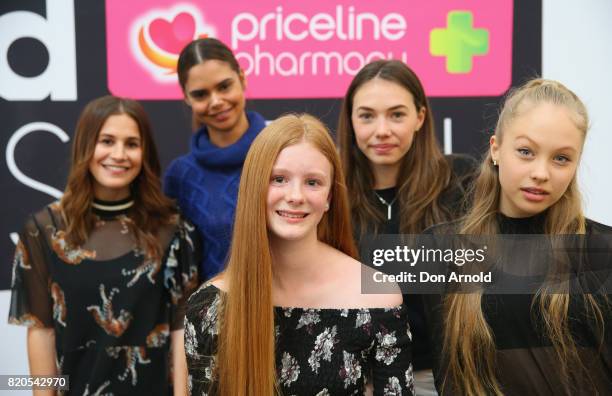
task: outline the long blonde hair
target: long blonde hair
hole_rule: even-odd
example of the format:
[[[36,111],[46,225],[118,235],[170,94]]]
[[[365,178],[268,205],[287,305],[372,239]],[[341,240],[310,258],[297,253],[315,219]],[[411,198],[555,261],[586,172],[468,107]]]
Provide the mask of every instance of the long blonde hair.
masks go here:
[[[252,395],[270,395],[278,392],[275,364],[274,312],[272,302],[272,280],[273,268],[266,219],[266,200],[272,168],[279,153],[286,147],[306,141],[317,148],[331,163],[333,173],[330,206],[318,225],[318,239],[351,256],[356,258],[356,249],[353,242],[346,188],[339,158],[329,132],[321,122],[311,115],[284,115],[266,127],[254,141],[246,157],[240,183],[230,257],[224,275],[230,286],[221,306],[220,319],[219,346],[216,366],[219,394],[231,396]]]
[[[481,306],[482,293],[467,294],[452,294],[446,297],[444,303],[445,323],[443,349],[443,355],[447,363],[444,375],[444,387],[447,391],[470,395],[490,394],[501,395],[502,391],[496,378],[494,338],[484,316]],[[580,99],[570,90],[558,82],[544,79],[533,79],[509,94],[501,111],[495,131],[496,141],[501,144],[505,128],[525,109],[544,102],[567,107],[573,114],[572,120],[585,137],[589,123],[587,111]],[[473,203],[461,223],[460,234],[490,235],[500,233],[497,215],[500,203],[501,188],[497,169],[493,164],[489,151],[482,163],[472,191]],[[554,293],[546,289],[540,289],[532,301],[532,309],[537,307],[543,316],[546,334],[552,342],[556,354],[561,364],[560,378],[570,378],[569,362],[578,362],[577,367],[582,367],[568,324],[569,295],[565,293]],[[581,198],[575,174],[566,191],[558,201],[547,209],[544,228],[544,232],[550,235],[585,234],[586,223],[582,208]],[[591,295],[587,294],[585,298],[585,309],[593,314],[597,326],[603,331],[603,319],[601,310]],[[450,382],[452,389],[446,389]],[[572,374],[577,376],[580,372]]]

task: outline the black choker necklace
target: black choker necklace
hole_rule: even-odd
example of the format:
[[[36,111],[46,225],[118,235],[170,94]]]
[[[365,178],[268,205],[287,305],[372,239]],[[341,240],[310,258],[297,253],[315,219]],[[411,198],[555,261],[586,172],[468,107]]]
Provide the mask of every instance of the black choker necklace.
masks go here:
[[[124,199],[116,201],[107,201],[96,199],[92,202],[92,208],[94,213],[98,215],[105,216],[114,216],[125,213],[134,205],[134,201],[131,196]]]

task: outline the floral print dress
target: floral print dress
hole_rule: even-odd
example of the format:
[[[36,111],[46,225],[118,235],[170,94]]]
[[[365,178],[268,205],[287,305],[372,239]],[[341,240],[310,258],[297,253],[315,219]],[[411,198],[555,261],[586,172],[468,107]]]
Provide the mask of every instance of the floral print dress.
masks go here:
[[[28,219],[17,246],[13,266],[12,297],[9,315],[9,323],[54,329],[58,373],[69,376],[69,395],[163,395],[170,393],[170,371],[169,362],[170,332],[182,328],[185,300],[197,286],[200,245],[197,233],[189,223],[175,216],[171,223],[159,230],[158,237],[164,248],[164,258],[155,260],[135,243],[129,210],[110,213],[102,211],[97,212],[95,227],[84,246],[72,247],[67,243],[59,203],[54,203]]]
[[[404,305],[393,308],[322,309],[288,308],[275,307],[276,361],[278,382],[283,395],[362,395],[367,382],[373,382],[374,395],[413,395],[414,391],[411,358],[411,334]],[[205,284],[190,297],[185,320],[185,347],[189,372],[189,387],[192,395],[208,395],[214,380],[216,345],[218,333],[218,309],[222,292],[211,284]]]

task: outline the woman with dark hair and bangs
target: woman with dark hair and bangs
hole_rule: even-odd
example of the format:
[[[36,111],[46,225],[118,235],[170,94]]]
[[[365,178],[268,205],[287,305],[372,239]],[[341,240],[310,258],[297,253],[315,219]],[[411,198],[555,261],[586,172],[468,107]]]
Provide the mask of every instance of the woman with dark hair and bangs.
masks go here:
[[[370,270],[354,259],[356,253],[351,229],[347,194],[338,153],[328,130],[320,121],[309,115],[288,115],[273,121],[255,139],[246,159],[240,185],[232,244],[227,269],[195,292],[189,300],[185,324],[185,346],[193,395],[331,395],[362,394],[369,388],[376,395],[413,395],[409,329],[401,296],[396,285],[386,294],[361,294],[361,273],[371,274]]]
[[[405,64],[397,60],[380,60],[369,63],[358,72],[349,86],[342,105],[338,125],[337,138],[351,202],[351,213],[358,245],[362,245],[368,236],[379,234],[417,234],[435,224],[457,218],[463,213],[462,201],[477,163],[470,157],[463,155],[443,155],[436,139],[432,111],[419,77]],[[431,348],[423,302],[421,295],[405,295],[413,338],[413,356],[417,394],[435,394],[432,372]]]
[[[172,393],[168,380],[173,372],[174,394],[186,394],[186,367],[184,354],[182,324],[185,300],[198,285],[199,237],[193,226],[180,217],[173,203],[161,191],[159,159],[146,113],[138,102],[106,95],[89,103],[83,111],[77,124],[72,151],[72,163],[63,197],[28,218],[17,245],[13,267],[12,298],[8,322],[28,326],[28,354],[31,375],[68,375],[70,383],[66,395],[107,393],[143,395]]]

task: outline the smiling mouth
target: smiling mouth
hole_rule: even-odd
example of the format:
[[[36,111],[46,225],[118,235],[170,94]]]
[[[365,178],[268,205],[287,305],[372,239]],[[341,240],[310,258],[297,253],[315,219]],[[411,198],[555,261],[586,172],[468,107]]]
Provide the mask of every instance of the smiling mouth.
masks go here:
[[[305,213],[292,213],[284,211],[280,211],[280,210],[275,212],[282,217],[293,218],[295,219],[304,218],[309,214]]]
[[[113,171],[126,171],[130,168],[129,167],[113,165],[106,165],[102,164],[103,168]]]
[[[221,117],[225,116],[225,115],[229,114],[229,113],[232,109],[233,108],[228,108],[228,109],[221,111],[218,112],[214,114],[209,114],[209,116],[214,118]]]

